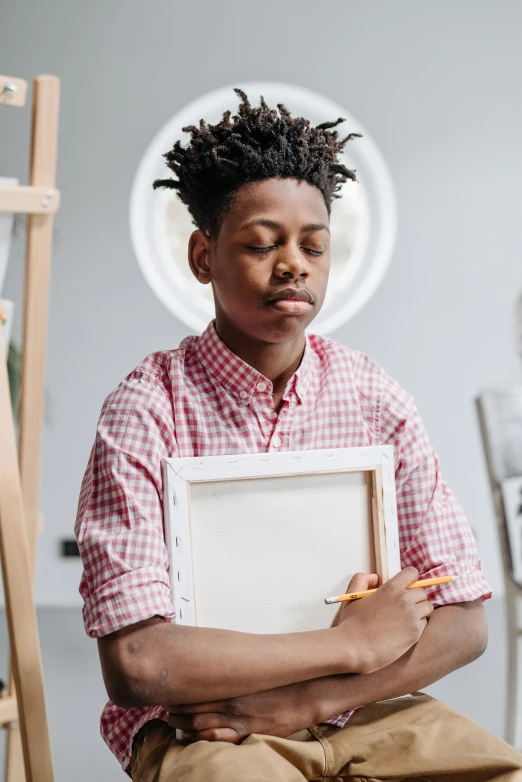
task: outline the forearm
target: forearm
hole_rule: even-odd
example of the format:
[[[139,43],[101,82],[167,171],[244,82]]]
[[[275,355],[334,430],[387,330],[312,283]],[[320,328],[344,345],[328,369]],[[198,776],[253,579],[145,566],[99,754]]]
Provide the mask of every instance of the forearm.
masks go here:
[[[130,629],[117,639],[117,654],[102,654],[103,642],[101,638],[100,651],[105,682],[111,698],[120,705],[139,706],[166,703],[193,703],[201,701],[226,699],[337,673],[343,670],[352,670],[349,649],[344,650],[339,642],[336,629],[299,633],[272,635],[258,635],[214,629],[175,626],[158,619]]]
[[[484,651],[487,641],[487,626],[481,601],[443,606],[434,612],[422,637],[407,653],[390,665],[374,673],[363,675],[339,675],[305,683],[303,687],[303,700],[314,705],[313,723],[323,721],[345,711],[370,703],[407,694],[430,685],[453,671],[473,661]]]
[[[416,645],[392,664],[382,668],[375,673],[360,675],[336,675],[256,693],[226,701],[193,705],[181,709],[176,706],[168,707],[170,714],[169,721],[172,726],[196,735],[199,740],[238,742],[251,733],[262,733],[284,737],[315,723],[322,722],[352,708],[417,690],[478,657],[485,647],[487,634],[483,608],[479,602],[442,607],[432,616],[424,633]],[[383,633],[383,642],[390,638]]]
[[[110,697],[116,704],[127,707],[161,704],[189,704],[230,699],[343,673],[366,673],[380,669],[399,657],[419,639],[433,610],[423,591],[406,589],[419,575],[415,568],[407,568],[387,582],[373,595],[344,611],[336,627],[315,631],[272,635],[250,634],[210,628],[174,625],[156,617],[123,629],[99,640],[99,649],[105,683]],[[352,579],[351,585],[367,578],[362,573]]]

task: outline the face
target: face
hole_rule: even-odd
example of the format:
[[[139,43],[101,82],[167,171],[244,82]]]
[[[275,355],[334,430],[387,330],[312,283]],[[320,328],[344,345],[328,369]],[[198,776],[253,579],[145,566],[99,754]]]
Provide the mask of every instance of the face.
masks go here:
[[[324,301],[330,262],[330,238],[328,213],[321,191],[306,182],[290,179],[273,178],[248,184],[239,191],[224,219],[218,237],[212,240],[198,230],[192,235],[189,250],[189,258],[193,272],[201,283],[212,284],[216,308],[216,320],[219,332],[271,344],[298,339],[318,313]]]

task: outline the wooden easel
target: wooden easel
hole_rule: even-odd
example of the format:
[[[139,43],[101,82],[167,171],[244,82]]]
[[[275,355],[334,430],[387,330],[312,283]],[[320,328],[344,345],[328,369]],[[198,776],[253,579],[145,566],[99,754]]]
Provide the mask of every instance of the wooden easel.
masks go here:
[[[522,386],[504,384],[484,389],[475,399],[497,525],[504,576],[507,635],[507,654],[504,740],[519,750],[522,744],[520,734],[522,711],[519,695],[519,685],[521,674],[519,656],[522,625],[520,606],[522,599],[522,584],[515,578],[511,554],[512,548],[502,492],[502,482],[506,479],[522,474],[522,459],[514,452],[508,436],[509,432],[522,430]],[[516,539],[513,549],[517,549],[520,543]]]
[[[55,76],[38,76],[34,82],[29,186],[0,187],[0,211],[28,214],[26,257],[18,452],[16,446],[14,421],[9,392],[5,350],[0,328],[0,552],[12,662],[9,689],[6,696],[0,699],[0,726],[9,730],[5,782],[54,782],[54,777],[43,684],[41,656],[33,592],[33,578],[36,538],[39,526],[38,498],[41,443],[44,402],[44,378],[53,217],[59,206],[59,194],[54,186],[55,180],[60,82]],[[0,105],[21,106],[25,104],[27,84],[24,80],[0,76]],[[0,299],[0,322],[4,309]]]

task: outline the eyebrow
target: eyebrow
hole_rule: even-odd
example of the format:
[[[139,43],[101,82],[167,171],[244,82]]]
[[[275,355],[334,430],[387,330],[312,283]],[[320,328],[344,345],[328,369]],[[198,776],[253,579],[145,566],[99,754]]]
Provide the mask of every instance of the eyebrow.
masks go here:
[[[276,229],[284,227],[278,221],[267,218],[257,218],[259,219],[254,219],[242,225],[240,230],[246,229],[257,225]],[[308,223],[302,227],[301,231],[308,232],[325,230],[330,234],[329,228],[327,225],[320,223]]]

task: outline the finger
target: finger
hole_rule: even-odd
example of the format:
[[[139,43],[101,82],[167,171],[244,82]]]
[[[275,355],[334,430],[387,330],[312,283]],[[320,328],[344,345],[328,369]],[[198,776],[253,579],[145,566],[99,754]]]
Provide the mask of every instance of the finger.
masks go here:
[[[416,607],[417,612],[417,616],[426,619],[430,617],[434,611],[434,608],[431,602],[428,600],[417,604]]]
[[[204,740],[213,742],[218,741],[222,741],[237,744],[241,741],[243,737],[238,732],[231,728],[219,728],[215,729],[212,729],[201,731],[195,735],[194,741]]]
[[[192,720],[191,716],[185,716],[173,714],[169,714],[167,718],[167,722],[170,727],[179,729],[187,733],[193,731]]]
[[[187,733],[194,733],[213,728],[231,727],[230,723],[231,719],[224,714],[220,713],[203,713],[205,714],[183,715],[179,715],[169,714],[167,721],[170,726],[182,730]]]
[[[418,587],[410,590],[415,603],[419,603],[424,602],[428,600],[428,594],[424,588]]]
[[[377,588],[379,584],[379,576],[376,574],[356,573],[352,578],[347,588],[346,593],[364,591],[370,589]]]
[[[418,580],[419,573],[417,569],[411,566],[409,566],[402,570],[390,579],[387,583],[395,585],[399,587],[406,587]]]

